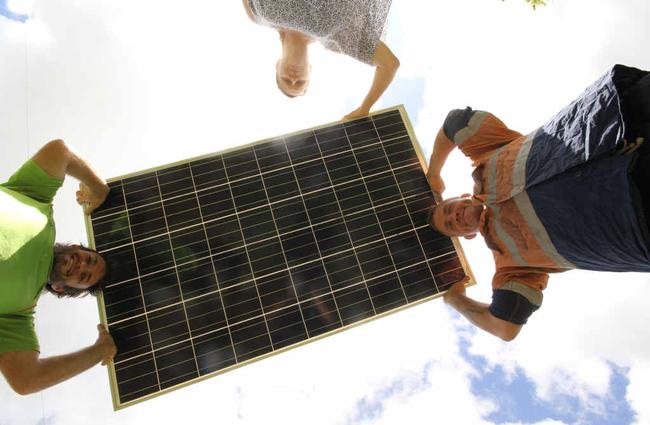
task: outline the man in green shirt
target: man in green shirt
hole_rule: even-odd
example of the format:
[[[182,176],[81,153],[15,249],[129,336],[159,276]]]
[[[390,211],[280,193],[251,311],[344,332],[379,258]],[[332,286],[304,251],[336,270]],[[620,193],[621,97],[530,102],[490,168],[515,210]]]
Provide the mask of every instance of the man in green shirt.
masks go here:
[[[112,339],[104,326],[98,325],[99,336],[94,344],[77,352],[48,358],[40,358],[38,341],[34,327],[35,304],[44,288],[58,296],[75,296],[86,293],[96,293],[102,286],[108,270],[104,259],[96,252],[77,245],[55,245],[55,230],[52,214],[52,201],[67,174],[82,182],[76,198],[88,215],[103,202],[108,192],[108,186],[87,163],[68,148],[62,140],[53,140],[43,147],[0,187],[0,370],[11,387],[19,394],[27,394],[39,391],[66,380],[86,370],[100,362],[104,364],[115,355],[116,349]]]

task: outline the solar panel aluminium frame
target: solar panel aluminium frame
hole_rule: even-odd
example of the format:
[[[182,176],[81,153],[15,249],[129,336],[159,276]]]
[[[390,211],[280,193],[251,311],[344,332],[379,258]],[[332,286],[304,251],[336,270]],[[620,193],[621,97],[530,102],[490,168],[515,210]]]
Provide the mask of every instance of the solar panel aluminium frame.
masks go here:
[[[127,402],[120,402],[117,378],[114,364],[110,362],[107,368],[108,373],[113,405],[115,411],[134,405],[161,395],[250,364],[269,357],[340,332],[409,308],[442,296],[447,291],[443,291],[415,301],[407,303],[367,318],[345,325],[333,330],[323,333],[244,361],[209,373]],[[269,138],[223,150],[136,172],[107,179],[108,183],[188,163],[221,154],[225,154],[267,142],[277,138],[277,135]],[[426,173],[428,167],[403,104],[392,107],[380,110],[369,115],[374,116],[398,110],[423,171]],[[458,238],[452,236],[451,240],[465,275],[469,278],[466,286],[474,285],[476,281]],[[342,123],[342,121],[336,121],[282,135],[280,137],[289,137],[310,131],[331,127]],[[103,294],[100,293],[97,298],[98,309],[101,323],[108,325],[106,309]],[[91,217],[85,215],[85,223],[90,247],[95,248],[95,240],[92,227]],[[438,195],[434,194],[436,201],[440,201]]]

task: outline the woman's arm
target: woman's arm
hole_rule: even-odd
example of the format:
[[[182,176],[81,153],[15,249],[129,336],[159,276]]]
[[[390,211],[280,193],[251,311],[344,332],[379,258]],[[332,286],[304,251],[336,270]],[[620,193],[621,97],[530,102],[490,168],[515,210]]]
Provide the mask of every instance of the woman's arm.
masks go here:
[[[352,119],[362,117],[368,115],[370,109],[386,90],[392,81],[400,64],[399,60],[383,42],[379,41],[373,57],[373,65],[375,65],[375,72],[372,84],[363,102],[360,107],[345,116],[344,119]]]
[[[249,0],[242,0],[242,2],[247,14],[251,21],[256,22],[255,16],[254,15],[250,7]]]

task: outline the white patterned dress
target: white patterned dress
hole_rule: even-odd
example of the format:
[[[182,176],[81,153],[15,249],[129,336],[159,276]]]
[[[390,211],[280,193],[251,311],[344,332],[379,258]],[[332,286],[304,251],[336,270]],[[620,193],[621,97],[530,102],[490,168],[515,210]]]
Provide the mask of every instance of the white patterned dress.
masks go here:
[[[326,49],[345,54],[372,66],[372,61],[377,45],[383,34],[386,19],[392,0],[248,0],[249,4],[257,23],[274,28],[280,28],[293,30],[303,33],[320,42]]]

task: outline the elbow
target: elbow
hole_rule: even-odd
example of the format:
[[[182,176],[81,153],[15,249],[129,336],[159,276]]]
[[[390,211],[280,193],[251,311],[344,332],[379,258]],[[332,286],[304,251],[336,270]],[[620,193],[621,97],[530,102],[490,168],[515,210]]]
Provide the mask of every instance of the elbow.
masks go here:
[[[390,74],[395,75],[397,71],[400,66],[400,62],[398,58],[396,56],[392,55],[391,56],[387,62],[387,69],[392,73]]]
[[[56,139],[47,143],[34,157],[44,170],[53,177],[64,178],[67,173],[67,170],[70,162],[74,155],[66,143],[61,139]]]
[[[66,156],[70,151],[68,147],[65,142],[61,139],[55,139],[48,142],[44,147],[53,154],[62,156]]]
[[[51,163],[65,162],[66,164],[70,157],[71,151],[65,142],[61,139],[54,139],[49,142],[43,147],[39,153],[42,157],[47,159]]]
[[[398,71],[397,70],[400,66],[400,61],[396,55],[391,51],[387,47],[388,54],[386,58],[386,63],[388,67],[389,68],[394,72]]]
[[[13,388],[15,392],[16,393],[21,396],[26,396],[35,393],[35,391],[33,391],[27,388],[19,387],[15,387],[17,388]]]
[[[390,76],[391,78],[395,75],[397,71],[400,66],[400,61],[392,52],[388,51],[377,57],[374,58],[374,65],[376,66],[377,70],[381,72],[385,75]]]
[[[510,323],[507,323],[507,325],[502,327],[496,334],[499,338],[505,342],[510,342],[514,340],[518,335],[523,325],[518,325]]]
[[[6,381],[15,393],[22,396],[33,394],[41,390],[41,384],[37,365],[19,365],[11,368],[0,368]]]
[[[0,376],[4,377],[7,383],[15,393],[23,396],[35,393],[43,389],[44,382],[42,378],[43,370],[38,358],[38,352],[32,351],[17,351],[4,353],[0,355]]]
[[[498,336],[502,341],[506,342],[510,342],[514,340],[516,338],[517,334],[502,334]]]
[[[8,378],[8,382],[13,391],[19,395],[24,396],[32,394],[38,392],[34,385],[27,379],[15,379],[9,380]]]

